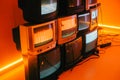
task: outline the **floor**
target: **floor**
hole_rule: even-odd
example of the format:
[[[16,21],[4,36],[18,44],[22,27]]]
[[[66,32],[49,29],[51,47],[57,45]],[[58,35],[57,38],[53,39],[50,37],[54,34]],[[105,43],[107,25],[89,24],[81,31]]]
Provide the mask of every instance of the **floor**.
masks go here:
[[[104,48],[97,48],[99,49],[99,53],[100,57],[94,56],[96,55],[91,56],[85,60],[79,63],[71,70],[71,69],[64,72],[60,75],[58,80],[120,80],[120,30],[104,28],[99,28],[99,34],[98,45],[103,44],[108,42],[112,42],[111,46],[108,46]],[[0,80],[25,80],[24,71],[24,66],[22,63],[21,65],[10,71],[1,76],[0,75]]]

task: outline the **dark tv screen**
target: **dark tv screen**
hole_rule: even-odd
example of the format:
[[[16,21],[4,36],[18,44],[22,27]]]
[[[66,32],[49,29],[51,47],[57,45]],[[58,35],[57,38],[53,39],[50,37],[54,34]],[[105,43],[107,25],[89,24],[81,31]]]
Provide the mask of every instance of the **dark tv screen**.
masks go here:
[[[79,39],[74,40],[71,42],[65,44],[66,53],[65,56],[65,65],[67,66],[75,64],[76,62],[80,60],[82,52],[82,37],[77,38]]]
[[[39,61],[40,75],[40,79],[42,79],[46,78],[51,75],[55,73],[55,72],[59,70],[61,64],[60,57],[60,49],[58,48],[56,48],[52,50],[45,53],[41,54],[37,57],[39,57]]]

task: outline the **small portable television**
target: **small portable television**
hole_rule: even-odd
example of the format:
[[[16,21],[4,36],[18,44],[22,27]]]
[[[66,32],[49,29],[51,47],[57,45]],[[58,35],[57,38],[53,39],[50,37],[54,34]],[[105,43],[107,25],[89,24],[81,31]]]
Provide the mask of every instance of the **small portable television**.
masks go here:
[[[85,35],[85,55],[87,55],[92,52],[93,53],[94,53],[97,47],[97,43],[98,33],[97,27],[96,29],[90,32]]]
[[[54,20],[52,21],[41,24],[29,24],[29,23],[24,25],[20,25],[19,28],[20,35],[21,51],[24,55],[25,54],[29,52],[35,52],[31,54],[33,54],[36,55],[47,51],[53,48],[55,48],[56,44],[56,20]]]
[[[91,30],[95,29],[98,25],[98,8],[97,7],[95,8],[90,9],[91,20],[90,29]]]
[[[58,40],[58,44],[63,44],[72,40],[76,38],[77,28],[77,15],[70,15],[72,16],[61,17],[63,18],[58,18],[58,29],[57,27],[58,31],[58,35],[57,40]]]
[[[70,15],[81,12],[85,10],[85,1],[83,0],[59,0],[59,11],[60,15],[64,16],[65,15]]]
[[[24,19],[29,22],[39,23],[42,22],[49,21],[56,18],[57,16],[58,2],[58,0],[33,0],[35,1],[31,0],[18,0],[18,4],[19,8],[21,8],[23,12]]]
[[[72,67],[79,62],[82,58],[82,53],[83,51],[82,52],[83,48],[82,44],[83,46],[82,36],[72,41],[65,44],[65,52],[64,50],[65,54],[65,64],[64,68],[67,69],[71,68]]]
[[[97,0],[86,0],[86,10],[88,10],[92,7],[97,6],[98,2],[97,4]]]
[[[61,71],[61,69],[60,69],[62,64],[61,60],[61,56],[60,49],[61,48],[57,47],[56,48],[52,50],[47,52],[48,53],[41,54],[38,56],[39,64],[39,68],[40,74],[39,72],[40,76],[40,80],[58,80],[55,78],[57,78]]]
[[[28,80],[57,80],[58,76],[61,72],[61,66],[62,64],[61,59],[61,55],[60,48],[58,47],[56,47],[48,51],[41,54],[35,55],[23,55],[24,64],[25,68],[25,79]]]
[[[90,20],[91,22],[90,17],[90,13],[88,12],[84,12],[86,13],[78,14],[78,34],[82,34],[88,32],[90,27]]]

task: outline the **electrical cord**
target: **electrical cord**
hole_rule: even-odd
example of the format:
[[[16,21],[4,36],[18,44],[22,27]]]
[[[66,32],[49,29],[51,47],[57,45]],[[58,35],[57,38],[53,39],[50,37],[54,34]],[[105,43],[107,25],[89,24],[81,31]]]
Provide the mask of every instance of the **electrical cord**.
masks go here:
[[[106,33],[105,34],[104,29],[99,29],[98,32],[99,30],[98,43],[98,47],[103,48],[111,46],[120,46],[120,34],[116,33]],[[117,45],[115,45],[116,42]]]

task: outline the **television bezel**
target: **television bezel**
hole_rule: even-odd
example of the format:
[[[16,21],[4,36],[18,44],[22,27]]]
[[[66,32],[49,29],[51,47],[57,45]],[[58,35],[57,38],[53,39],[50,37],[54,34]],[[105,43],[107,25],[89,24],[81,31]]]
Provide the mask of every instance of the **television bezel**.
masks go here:
[[[58,18],[58,28],[57,33],[58,31],[57,43],[59,44],[63,44],[72,40],[76,38],[77,30],[77,15],[76,14],[74,15],[68,16],[60,18]],[[76,24],[75,29],[75,33],[70,36],[66,37],[67,38],[62,38],[62,34],[61,25],[62,27],[61,23],[63,20],[67,20],[73,18],[74,16]]]
[[[54,20],[52,21],[40,24],[28,25],[21,25],[19,26],[20,34],[21,49],[21,50],[23,54],[27,54],[29,51],[34,52],[30,54],[35,55],[40,54],[49,50],[50,50],[56,46],[56,20]],[[49,25],[50,24],[54,25],[52,26],[53,28],[53,40],[43,45],[36,47],[35,48],[34,41],[34,29],[40,27],[44,27],[45,25]]]

